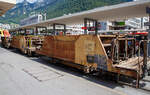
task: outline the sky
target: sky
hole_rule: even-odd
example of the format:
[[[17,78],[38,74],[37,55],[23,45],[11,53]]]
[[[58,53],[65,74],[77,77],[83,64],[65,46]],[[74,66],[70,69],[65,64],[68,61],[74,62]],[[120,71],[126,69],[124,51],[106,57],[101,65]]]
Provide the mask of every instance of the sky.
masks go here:
[[[37,0],[26,0],[29,1],[31,3],[35,2]],[[21,2],[24,0],[16,0],[18,2],[16,3]]]

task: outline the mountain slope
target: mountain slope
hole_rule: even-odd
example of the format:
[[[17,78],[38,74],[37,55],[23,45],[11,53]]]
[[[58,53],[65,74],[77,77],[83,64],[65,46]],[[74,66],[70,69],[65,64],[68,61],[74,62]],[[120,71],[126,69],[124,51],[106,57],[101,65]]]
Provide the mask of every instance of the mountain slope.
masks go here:
[[[30,3],[25,0],[21,3],[18,3],[14,8],[10,10],[2,17],[0,17],[0,22],[3,23],[16,23],[18,24],[20,20],[27,17],[33,12],[47,13],[47,17],[48,19],[60,16],[71,13],[79,12],[91,9],[98,7],[109,5],[112,5],[124,2],[133,1],[131,0],[36,0],[38,1],[34,3]]]

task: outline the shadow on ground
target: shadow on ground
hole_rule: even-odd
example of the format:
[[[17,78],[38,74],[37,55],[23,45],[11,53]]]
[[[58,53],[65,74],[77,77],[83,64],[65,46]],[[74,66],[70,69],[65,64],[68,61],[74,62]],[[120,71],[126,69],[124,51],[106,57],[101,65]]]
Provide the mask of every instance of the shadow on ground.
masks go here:
[[[34,57],[33,59],[33,57],[29,59],[37,62],[41,64],[43,64],[47,66],[51,67],[62,72],[65,72],[78,77],[82,78],[95,83],[101,85],[105,86],[106,87],[114,89],[115,87],[119,87],[118,86],[123,88],[125,86],[117,84],[113,81],[109,79],[105,79],[104,76],[102,79],[102,76],[97,76],[97,73],[96,75],[90,74],[86,74],[80,70],[79,70],[75,68],[70,67],[59,63],[51,63],[49,58],[45,57],[40,57],[42,58],[38,57]]]

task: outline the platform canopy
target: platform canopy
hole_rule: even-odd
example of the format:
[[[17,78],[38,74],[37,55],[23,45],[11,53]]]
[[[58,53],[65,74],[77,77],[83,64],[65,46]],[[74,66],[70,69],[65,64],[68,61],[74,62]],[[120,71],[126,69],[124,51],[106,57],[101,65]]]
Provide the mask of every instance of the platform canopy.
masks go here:
[[[83,24],[84,20],[84,18],[97,19],[95,20],[102,21],[108,21],[123,20],[136,17],[146,17],[149,15],[146,12],[146,7],[150,7],[150,0],[139,0],[141,1],[137,1],[124,3],[119,4],[110,6],[106,6],[82,12],[72,14],[59,17],[52,19],[50,19],[46,21],[41,21],[43,22],[33,24],[20,27],[18,28],[30,28],[38,26],[48,26],[54,24],[52,23],[57,23],[69,25],[74,24]]]
[[[16,0],[0,0],[0,16],[1,16],[7,12],[7,11],[15,6],[16,2]]]

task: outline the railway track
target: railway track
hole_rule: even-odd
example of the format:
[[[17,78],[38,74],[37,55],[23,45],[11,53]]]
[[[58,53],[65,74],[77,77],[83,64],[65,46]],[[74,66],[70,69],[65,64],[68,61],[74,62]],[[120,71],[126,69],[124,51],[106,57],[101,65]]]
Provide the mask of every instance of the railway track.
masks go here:
[[[125,80],[121,80],[118,82],[116,77],[118,76],[110,76],[106,75],[105,77],[104,74],[102,78],[101,79],[100,75],[96,74],[98,75],[89,74],[85,76],[87,76],[88,77],[96,80],[100,80],[106,82],[107,82],[120,86],[126,86],[134,88],[138,90],[140,90],[145,91],[149,93],[150,91],[150,77],[149,80],[144,80],[146,79],[140,80],[140,87],[138,88],[136,88],[136,81],[130,78],[127,78],[130,80],[123,79]]]
[[[123,85],[127,86],[141,90],[145,91],[150,92],[150,76],[149,76],[144,79],[140,80],[140,87],[138,88],[136,88],[136,80],[130,78],[125,76],[121,76],[120,79],[120,81],[117,81],[117,74],[113,73],[105,72],[101,71],[99,72],[95,72],[87,74],[83,72],[79,71],[79,70],[72,67],[67,66],[63,64],[60,64],[61,61],[56,61],[54,62],[50,61],[53,65],[61,67],[66,70],[67,70],[68,73],[68,70],[74,73],[77,73],[82,76],[86,76],[82,78],[85,78],[90,80],[92,79],[97,81],[101,81],[105,83],[103,84],[108,83],[108,84],[110,83],[116,85]],[[44,60],[48,60],[46,61],[49,62],[48,58],[41,58]],[[50,64],[48,63],[45,65]]]

